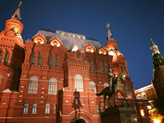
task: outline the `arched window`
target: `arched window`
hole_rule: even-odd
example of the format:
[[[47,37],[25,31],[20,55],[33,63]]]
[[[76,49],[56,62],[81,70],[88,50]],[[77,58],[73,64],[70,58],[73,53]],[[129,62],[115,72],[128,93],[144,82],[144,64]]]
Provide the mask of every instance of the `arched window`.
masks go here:
[[[79,53],[77,53],[77,58],[79,58]]]
[[[9,57],[10,53],[11,52],[7,52],[5,57],[4,64],[7,64],[8,62]]]
[[[106,62],[105,65],[105,72],[108,73],[108,67]]]
[[[96,86],[95,82],[92,81],[88,84],[90,85],[90,89],[93,89],[96,94]]]
[[[126,86],[125,89],[126,89],[126,93],[127,97],[131,98],[132,97],[131,90],[129,86]]]
[[[104,73],[104,67],[102,62],[100,63],[101,67],[101,72]]]
[[[81,75],[77,74],[75,77],[75,90],[81,92],[83,92],[83,77]]]
[[[36,53],[34,53],[32,54],[31,65],[35,65],[35,61]]]
[[[3,56],[3,51],[1,49],[0,54],[0,64]]]
[[[55,61],[55,67],[58,68],[58,60],[59,60],[58,56],[56,56]]]
[[[91,61],[92,71],[93,73],[95,70],[95,68],[94,63],[95,62]]]
[[[50,56],[49,66],[52,67],[53,67],[53,55]]]
[[[29,81],[28,88],[28,93],[30,93],[37,94],[38,86],[38,78],[36,76],[32,76]]]
[[[146,99],[145,100],[147,99],[146,93],[142,93],[141,96],[142,94],[142,99]]]
[[[109,83],[104,83],[104,88],[109,86]]]
[[[48,94],[53,95],[57,95],[57,80],[55,78],[51,78],[49,81],[48,88]]]
[[[125,67],[124,66],[123,71],[124,69],[124,76],[126,73]]]
[[[42,55],[40,53],[38,56],[38,61],[37,65],[41,65],[41,61]]]
[[[2,75],[0,73],[0,86],[1,88],[2,80]]]
[[[141,99],[141,95],[139,93],[136,97],[137,99]]]

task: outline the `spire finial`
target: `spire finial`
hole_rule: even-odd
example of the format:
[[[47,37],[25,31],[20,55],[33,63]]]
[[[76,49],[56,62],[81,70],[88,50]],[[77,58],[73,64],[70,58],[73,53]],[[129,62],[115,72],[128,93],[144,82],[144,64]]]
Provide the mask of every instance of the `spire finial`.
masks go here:
[[[22,1],[20,1],[18,7],[19,9],[22,3]]]
[[[151,37],[150,40],[151,38],[151,46],[155,46],[156,45],[153,41]]]
[[[106,23],[108,24],[106,26],[109,30],[110,24]]]

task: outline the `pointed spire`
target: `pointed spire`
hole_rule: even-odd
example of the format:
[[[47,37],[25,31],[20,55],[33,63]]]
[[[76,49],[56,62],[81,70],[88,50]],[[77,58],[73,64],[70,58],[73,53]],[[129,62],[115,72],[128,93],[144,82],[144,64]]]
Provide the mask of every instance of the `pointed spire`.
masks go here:
[[[157,53],[160,53],[158,47],[153,41],[151,38],[151,47],[150,48],[152,52],[152,56],[153,55]]]
[[[20,7],[22,3],[21,0],[20,2],[17,9],[11,18],[17,20],[21,21],[22,18],[20,16]]]
[[[151,46],[156,46],[156,45],[151,38]]]
[[[113,35],[111,33],[110,28],[109,30],[110,24],[107,23],[106,27],[108,28],[107,37],[107,41],[112,40],[113,40]]]
[[[76,52],[78,49],[78,48],[76,44],[76,40],[74,40],[74,45],[71,52],[74,52],[72,51]]]

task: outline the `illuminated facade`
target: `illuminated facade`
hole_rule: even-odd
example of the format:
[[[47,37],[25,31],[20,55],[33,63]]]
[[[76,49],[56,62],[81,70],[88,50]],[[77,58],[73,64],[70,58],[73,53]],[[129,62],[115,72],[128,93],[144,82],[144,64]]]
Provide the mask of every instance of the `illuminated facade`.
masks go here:
[[[117,41],[115,41],[109,29],[109,25],[107,25],[108,30],[107,33],[107,41],[104,48],[97,40],[91,38],[87,38],[83,35],[56,30],[56,32],[44,29],[40,29],[36,35],[32,37],[31,41],[25,41],[24,45],[21,37],[21,33],[23,29],[23,24],[21,23],[20,10],[20,5],[12,17],[12,18],[6,21],[6,29],[0,33],[0,67],[0,111],[0,122],[10,122],[17,123],[26,122],[30,123],[34,122],[61,123],[75,123],[79,122],[86,123],[96,123],[101,122],[99,113],[103,111],[103,106],[105,104],[107,108],[109,103],[103,104],[103,97],[96,97],[94,93],[100,92],[105,87],[109,85],[108,69],[111,68],[116,77],[121,71],[126,77],[126,82],[122,84],[124,95],[128,98],[130,103],[136,108],[138,120],[143,122],[141,123],[148,123],[149,119],[145,100],[139,100],[135,98],[134,89],[133,84],[128,74],[126,59],[118,49]],[[118,93],[117,103],[121,104],[123,100],[121,96]],[[114,105],[113,101],[110,103]]]

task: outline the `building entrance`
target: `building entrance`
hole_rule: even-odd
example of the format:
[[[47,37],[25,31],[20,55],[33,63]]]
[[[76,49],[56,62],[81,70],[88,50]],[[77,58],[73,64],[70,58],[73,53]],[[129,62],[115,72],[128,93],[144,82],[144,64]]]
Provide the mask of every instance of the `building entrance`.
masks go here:
[[[78,119],[73,123],[86,123],[86,121],[82,119]]]

